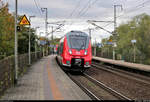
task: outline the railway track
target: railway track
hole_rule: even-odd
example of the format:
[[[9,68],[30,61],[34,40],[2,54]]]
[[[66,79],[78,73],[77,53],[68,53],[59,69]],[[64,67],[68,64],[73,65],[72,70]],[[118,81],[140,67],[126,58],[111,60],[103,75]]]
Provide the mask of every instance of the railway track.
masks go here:
[[[148,76],[141,75],[139,74],[126,71],[125,71],[121,69],[114,68],[110,66],[101,66],[100,64],[94,63],[90,69],[85,72],[86,74],[81,75],[81,74],[76,75],[68,73],[67,73],[70,78],[80,87],[85,91],[85,93],[91,97],[91,99],[96,100],[122,100],[139,99],[149,99],[150,93],[149,94],[150,86],[150,80]],[[131,98],[128,98],[129,97]]]
[[[132,99],[136,99],[134,100],[141,99],[149,99],[150,97],[150,92],[149,94],[150,88],[150,79],[147,75],[145,76],[138,73],[129,72],[125,70],[122,70],[122,69],[109,66],[102,65],[102,67],[100,64],[96,64],[94,63],[89,70],[86,71],[87,74],[90,75],[97,80],[99,80],[105,84],[106,85],[110,87],[118,92],[119,92]]]
[[[102,100],[99,98],[92,92],[87,88],[80,82],[75,79],[71,74],[68,74],[68,75],[80,88],[90,97],[91,97],[92,100]]]
[[[107,71],[111,73],[116,74],[122,77],[129,78],[127,79],[132,79],[146,84],[150,85],[150,77],[149,77],[142,75],[130,72],[126,71],[116,68],[114,68],[110,66],[101,65],[96,63],[92,63],[92,67],[97,68],[97,69]]]
[[[80,87],[92,98],[90,99],[97,100],[131,100],[131,99],[114,90],[107,86],[103,83],[95,79],[91,76],[87,74],[79,75],[78,76],[76,75],[68,74],[69,77]]]

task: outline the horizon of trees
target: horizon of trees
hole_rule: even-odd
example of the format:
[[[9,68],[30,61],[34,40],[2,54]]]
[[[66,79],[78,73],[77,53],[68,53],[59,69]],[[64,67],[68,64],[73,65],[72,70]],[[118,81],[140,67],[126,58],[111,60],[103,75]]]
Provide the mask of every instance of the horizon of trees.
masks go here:
[[[119,60],[123,60],[129,62],[134,62],[134,52],[136,56],[136,63],[150,64],[150,16],[144,13],[139,15],[138,15],[133,18],[132,20],[127,22],[128,23],[123,23],[117,27],[116,31],[117,33],[117,37],[116,35],[117,41],[117,47],[115,48],[116,54],[116,58]],[[114,37],[112,36],[108,37],[110,38],[104,39],[102,41],[102,45],[104,45],[100,48],[97,48],[97,55],[103,57],[107,58],[111,58],[112,60],[113,53],[113,49],[112,45],[109,45],[105,43],[109,41],[109,39],[114,39]],[[135,38],[136,42],[135,44],[131,43],[131,40],[134,40]],[[134,47],[135,45],[135,49],[134,51]]]

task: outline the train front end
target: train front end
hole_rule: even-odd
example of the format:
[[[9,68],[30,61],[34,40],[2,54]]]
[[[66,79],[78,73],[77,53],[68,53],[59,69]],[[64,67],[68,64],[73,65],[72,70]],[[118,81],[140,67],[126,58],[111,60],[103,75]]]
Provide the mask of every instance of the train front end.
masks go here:
[[[71,67],[70,68],[70,70],[79,71],[77,70],[86,71],[84,70],[90,68],[91,64],[92,57],[91,46],[91,42],[89,37],[86,33],[74,31],[73,31],[69,33],[68,33],[65,38],[64,43],[66,43],[64,47],[64,52],[65,52],[63,56],[63,65]]]

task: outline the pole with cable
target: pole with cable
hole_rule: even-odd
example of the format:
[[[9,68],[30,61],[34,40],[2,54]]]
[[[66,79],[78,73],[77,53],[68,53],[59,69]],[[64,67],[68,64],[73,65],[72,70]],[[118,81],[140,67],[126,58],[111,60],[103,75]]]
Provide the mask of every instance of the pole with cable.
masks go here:
[[[37,59],[37,44],[36,43],[37,39],[35,37],[35,59]],[[36,27],[35,29],[36,31],[36,35],[37,33],[37,29],[41,27]]]
[[[28,51],[29,57],[29,67],[31,64],[31,23],[30,23],[29,28],[29,53]],[[36,16],[29,16],[29,23],[30,21],[31,22],[31,18]]]
[[[18,0],[15,0],[15,78],[14,83],[17,84],[18,76],[18,41],[17,28],[17,16],[18,4]]]
[[[117,21],[116,13],[116,9],[117,7],[121,7],[121,11],[122,9],[122,5],[114,5],[114,32],[113,36],[114,40],[113,43],[114,41],[113,46],[113,60],[117,59],[115,57],[116,53],[115,55],[115,47],[117,46],[116,43],[116,37],[117,35],[116,30],[117,24],[116,19]]]
[[[53,25],[52,28],[52,36],[51,41],[52,39],[52,45],[53,43]],[[54,46],[52,46],[52,51],[54,55]]]
[[[48,14],[47,8],[41,8],[42,12],[46,11],[44,12],[46,13],[45,24],[45,31],[46,37],[48,35],[47,30],[47,26],[48,28],[47,24]],[[43,48],[43,57],[44,55],[44,46]]]

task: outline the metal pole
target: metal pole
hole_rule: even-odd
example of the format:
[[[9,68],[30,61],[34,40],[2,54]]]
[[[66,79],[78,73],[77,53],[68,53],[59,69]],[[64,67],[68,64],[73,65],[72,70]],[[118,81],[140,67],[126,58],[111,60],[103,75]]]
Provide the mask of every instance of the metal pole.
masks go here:
[[[96,56],[96,37],[95,39],[95,43],[94,52],[94,56]]]
[[[48,15],[47,8],[41,8],[41,9],[43,13],[45,9],[46,13],[46,17],[45,22],[45,29],[46,37],[48,35],[47,32],[47,22],[48,24],[47,20],[48,16],[47,18]],[[44,56],[44,45],[43,47],[43,58]]]
[[[37,59],[37,51],[36,40],[35,43],[35,59]]]
[[[46,29],[45,27],[46,31],[46,36],[47,34],[47,20],[48,16],[47,18],[48,15],[47,8],[45,8],[46,12],[46,18],[45,22],[46,26],[45,24]]]
[[[116,30],[115,32],[116,28],[116,5],[114,5],[114,36],[113,34],[114,38],[114,42],[115,44],[115,40]],[[113,60],[115,60],[115,49],[113,45]]]
[[[53,45],[53,25],[52,28],[52,36],[51,41],[52,39],[52,43]],[[54,55],[54,47],[52,46],[52,51]]]
[[[30,45],[31,47],[30,43],[31,45],[30,40],[30,35],[31,37],[30,33],[31,25],[29,25],[29,54],[28,52],[29,56],[29,65],[31,65],[31,56],[30,52],[31,50]],[[31,22],[30,18],[32,17],[29,17],[29,22]]]
[[[114,5],[114,41],[113,54],[113,60],[115,60],[115,55],[116,51],[115,53],[116,40],[116,34],[117,36],[116,32],[117,22],[116,12],[116,8],[117,6],[121,7],[121,11],[122,9],[122,5]]]
[[[43,46],[43,58],[44,56],[44,44]]]
[[[35,39],[35,57],[37,60],[37,49],[36,38]],[[37,33],[37,29],[40,27],[36,27],[36,35]]]
[[[31,27],[31,18],[36,16],[29,16],[29,23],[30,21],[29,30],[29,54],[28,52],[29,56],[29,65],[31,65],[31,40],[30,42],[31,38],[31,29],[30,31]]]
[[[53,25],[52,27],[52,43],[53,41]]]
[[[45,25],[45,29],[46,37],[48,35],[47,32],[47,14],[48,16],[47,8],[45,8],[46,14]],[[48,51],[45,49],[46,53],[46,55]]]
[[[91,29],[89,29],[89,33],[90,39],[91,41]]]
[[[137,43],[134,43],[134,64],[136,59],[136,55],[135,44]],[[134,41],[135,39],[135,33],[133,33],[134,37]]]
[[[135,42],[134,45],[134,63],[135,61],[136,57],[135,59],[136,55],[135,57],[136,53],[135,48]]]
[[[18,43],[17,30],[17,14],[18,4],[18,0],[15,0],[15,84],[17,84],[18,76]]]
[[[133,58],[134,56],[133,61],[134,63],[136,59],[136,57],[135,59],[136,55],[135,52],[136,54],[135,45],[136,42],[132,42],[133,44],[134,49],[133,54],[134,52]],[[135,32],[133,30],[133,40],[135,40]],[[134,30],[135,30],[136,27],[129,27]]]

